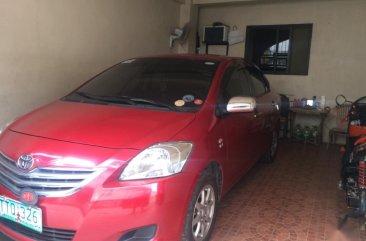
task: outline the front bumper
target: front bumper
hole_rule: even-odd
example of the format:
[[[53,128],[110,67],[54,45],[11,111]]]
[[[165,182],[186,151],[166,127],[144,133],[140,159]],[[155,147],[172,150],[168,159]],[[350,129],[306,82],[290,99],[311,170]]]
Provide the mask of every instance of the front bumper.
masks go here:
[[[117,241],[127,232],[142,227],[153,225],[157,226],[156,235],[152,240],[157,241],[169,241],[180,240],[182,228],[194,178],[191,174],[181,173],[170,177],[154,179],[154,180],[119,182],[111,179],[107,171],[98,177],[88,185],[73,195],[62,198],[40,198],[37,206],[41,208],[43,212],[43,222],[46,232],[50,229],[60,231],[76,232],[71,240],[76,241]],[[16,224],[0,222],[0,229],[7,235],[17,240],[26,241],[35,240],[40,241],[43,236],[32,236],[29,234],[25,235],[15,229]],[[16,196],[2,186],[0,186],[0,194],[18,200]]]

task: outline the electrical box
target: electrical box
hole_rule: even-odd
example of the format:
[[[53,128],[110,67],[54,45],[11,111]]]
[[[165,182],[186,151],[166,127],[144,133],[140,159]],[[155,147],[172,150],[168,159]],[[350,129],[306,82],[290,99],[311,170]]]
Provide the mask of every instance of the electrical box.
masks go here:
[[[229,27],[227,26],[204,26],[203,29],[203,42],[207,44],[213,44],[211,45],[217,44],[221,44],[228,41],[228,37]]]

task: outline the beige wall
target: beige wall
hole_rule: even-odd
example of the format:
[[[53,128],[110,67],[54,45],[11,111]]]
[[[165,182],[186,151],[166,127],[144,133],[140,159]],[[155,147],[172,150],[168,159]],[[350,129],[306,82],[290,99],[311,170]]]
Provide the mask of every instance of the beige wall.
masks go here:
[[[347,0],[317,1],[282,1],[258,3],[201,6],[199,14],[199,28],[202,35],[202,26],[209,25],[216,21],[220,21],[228,25],[236,25],[245,32],[247,25],[293,24],[302,23],[313,23],[313,31],[309,72],[308,76],[280,75],[269,75],[268,77],[273,87],[281,93],[310,98],[314,95],[325,95],[327,99],[327,104],[333,106],[336,95],[341,93],[352,99],[366,95],[366,79],[363,71],[366,65],[366,0]],[[244,43],[230,46],[230,56],[244,56]],[[223,47],[210,47],[210,53],[225,54]],[[334,126],[334,121],[330,117],[326,124],[327,128]],[[204,52],[204,45],[200,49]]]
[[[169,48],[169,37],[171,30],[179,24],[180,3],[169,0],[44,0],[0,0],[0,124],[21,114],[62,96],[105,68],[123,59],[136,56],[166,53],[172,52]]]
[[[333,100],[338,93],[342,93],[352,99],[366,94],[366,80],[362,71],[366,65],[366,48],[364,48],[366,41],[366,1],[362,0],[341,1],[283,2],[272,4],[250,4],[226,6],[217,6],[201,7],[200,12],[200,33],[203,25],[209,25],[216,20],[232,26],[236,25],[245,32],[246,25],[282,24],[314,23],[310,60],[309,76],[282,75],[268,75],[273,86],[280,92],[299,96],[310,97],[314,95],[326,95],[329,100]],[[230,46],[230,56],[244,56],[244,43]],[[210,53],[224,54],[224,47],[210,47]],[[203,45],[200,50],[205,50]]]
[[[196,43],[196,36],[198,21],[198,5],[196,5],[192,4],[192,0],[185,0],[184,4],[181,5],[180,14],[180,26],[182,27],[187,23],[189,23],[189,31],[188,36],[185,42],[186,43],[181,43],[177,44],[178,48],[178,53],[195,53]]]

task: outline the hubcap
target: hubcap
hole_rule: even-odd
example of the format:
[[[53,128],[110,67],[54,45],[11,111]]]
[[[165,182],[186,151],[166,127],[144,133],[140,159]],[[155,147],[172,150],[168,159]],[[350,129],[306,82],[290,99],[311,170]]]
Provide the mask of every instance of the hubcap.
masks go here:
[[[202,188],[196,201],[193,212],[192,229],[193,237],[195,241],[202,241],[207,235],[210,229],[213,220],[215,209],[215,191],[211,185],[207,185]]]

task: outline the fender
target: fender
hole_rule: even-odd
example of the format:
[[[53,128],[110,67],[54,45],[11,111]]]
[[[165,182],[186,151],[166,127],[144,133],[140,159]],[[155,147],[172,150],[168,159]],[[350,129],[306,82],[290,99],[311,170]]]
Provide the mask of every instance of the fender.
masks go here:
[[[358,139],[357,140],[354,144],[355,144],[355,146],[366,142],[366,136],[364,136]]]

